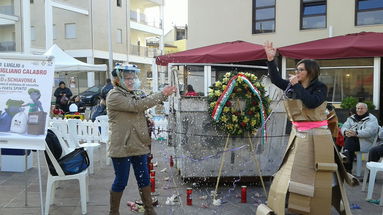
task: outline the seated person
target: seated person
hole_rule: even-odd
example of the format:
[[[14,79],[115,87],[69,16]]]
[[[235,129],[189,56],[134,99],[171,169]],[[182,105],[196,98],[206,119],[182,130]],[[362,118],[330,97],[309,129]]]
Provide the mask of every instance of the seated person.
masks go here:
[[[73,104],[70,104],[69,109],[69,113],[72,114],[80,114],[78,112],[78,108],[76,104],[75,103],[71,103]]]
[[[81,101],[79,96],[77,95],[75,96],[71,99],[69,106],[69,108],[70,110],[70,107],[73,103],[74,104],[77,106],[77,111],[75,112],[84,113],[86,108],[84,103]],[[69,110],[69,112],[71,112],[73,111]]]
[[[355,157],[355,152],[359,151],[364,152],[368,152],[371,147],[379,128],[378,122],[376,117],[368,112],[368,106],[364,103],[358,103],[356,106],[356,113],[347,118],[346,122],[342,125],[341,131],[345,138],[345,144],[343,153],[347,158],[347,163],[345,163],[345,169],[351,174],[353,162]]]
[[[98,105],[94,106],[92,111],[91,118],[92,121],[95,121],[96,117],[103,115],[107,115],[106,106],[106,102],[105,100],[101,98],[100,103]]]
[[[186,96],[198,96],[198,93],[195,92],[192,85],[187,85],[187,92],[183,95]]]
[[[383,157],[383,145],[381,141],[380,144],[371,148],[369,152],[368,162],[372,161],[375,162],[379,162],[380,158]],[[383,129],[381,128],[380,127],[379,134],[379,139],[382,140],[383,140]]]
[[[332,136],[335,143],[338,135],[338,118],[335,111],[335,107],[333,105],[329,104],[327,104],[326,108],[328,112],[327,117],[328,122],[328,126],[332,134]]]
[[[62,116],[64,113],[65,112],[61,109],[60,109],[58,105],[55,105],[54,109],[52,111],[53,115],[56,116]]]

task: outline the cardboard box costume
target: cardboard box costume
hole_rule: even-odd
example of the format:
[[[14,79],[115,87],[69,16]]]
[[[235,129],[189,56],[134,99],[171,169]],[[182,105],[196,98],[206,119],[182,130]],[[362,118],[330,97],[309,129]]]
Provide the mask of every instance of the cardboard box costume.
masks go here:
[[[346,209],[346,215],[349,209],[347,197],[344,192],[343,185],[344,180],[351,185],[357,185],[358,181],[345,171],[343,164],[335,147],[333,142],[331,133],[327,126],[321,126],[302,131],[299,127],[293,126],[286,151],[280,168],[276,174],[270,188],[267,205],[259,205],[256,215],[272,214],[285,215],[286,196],[288,195],[287,207],[290,212],[300,214],[319,214],[317,215],[331,214],[331,204],[342,214],[340,207],[341,199]],[[289,119],[293,122],[316,122],[325,121],[327,117],[325,112],[326,108],[326,102],[313,109],[306,108],[300,99],[286,99],[284,102]]]

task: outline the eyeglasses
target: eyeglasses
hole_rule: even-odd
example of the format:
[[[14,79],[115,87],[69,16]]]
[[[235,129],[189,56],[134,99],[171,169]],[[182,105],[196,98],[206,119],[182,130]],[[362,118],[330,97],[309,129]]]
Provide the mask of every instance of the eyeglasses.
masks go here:
[[[295,72],[298,73],[305,71],[305,69],[301,68],[297,68],[296,67]]]

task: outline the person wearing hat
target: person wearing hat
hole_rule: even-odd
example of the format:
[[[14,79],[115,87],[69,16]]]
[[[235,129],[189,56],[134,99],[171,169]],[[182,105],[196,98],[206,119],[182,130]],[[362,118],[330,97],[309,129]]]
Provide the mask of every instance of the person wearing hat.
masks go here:
[[[174,93],[176,89],[174,86],[165,87],[162,92],[143,97],[135,94],[141,84],[138,78],[139,69],[134,65],[126,65],[128,66],[117,65],[112,73],[114,77],[113,83],[115,87],[109,92],[106,98],[107,113],[109,120],[109,142],[108,153],[112,160],[115,176],[110,192],[110,210],[109,214],[119,214],[120,201],[124,190],[127,184],[129,175],[130,167],[132,164],[139,189],[139,193],[141,197],[145,210],[145,215],[152,215],[156,214],[152,205],[151,190],[149,174],[147,162],[147,156],[151,142],[145,115],[146,110],[166,100],[168,96]]]
[[[56,105],[58,105],[64,112],[68,112],[68,102],[70,98],[72,95],[72,93],[70,89],[66,87],[65,82],[61,81],[60,80],[59,87],[55,90],[54,95],[56,98]]]

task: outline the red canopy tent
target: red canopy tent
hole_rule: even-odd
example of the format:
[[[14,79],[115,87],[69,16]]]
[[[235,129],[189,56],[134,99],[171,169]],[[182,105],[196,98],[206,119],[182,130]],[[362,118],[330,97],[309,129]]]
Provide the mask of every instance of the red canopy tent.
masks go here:
[[[156,64],[165,66],[171,63],[224,63],[241,62],[257,60],[262,59],[266,59],[266,54],[265,54],[263,46],[260,45],[242,41],[235,41],[231,42],[228,42],[207,46],[184,51],[172,54],[163,55],[156,58]]]
[[[363,32],[359,33],[350,34],[317,40],[283,47],[278,49],[280,54],[284,56],[296,59],[310,58],[315,59],[330,59],[349,58],[366,57],[383,56],[383,33],[369,32]]]

